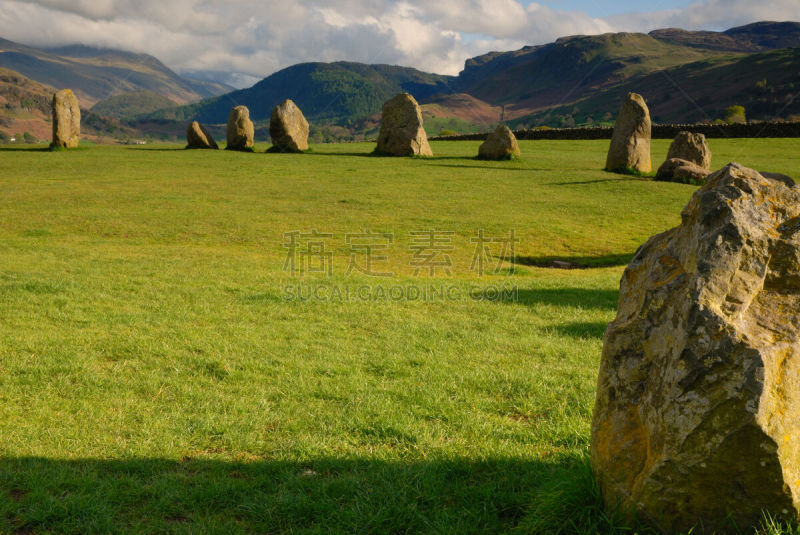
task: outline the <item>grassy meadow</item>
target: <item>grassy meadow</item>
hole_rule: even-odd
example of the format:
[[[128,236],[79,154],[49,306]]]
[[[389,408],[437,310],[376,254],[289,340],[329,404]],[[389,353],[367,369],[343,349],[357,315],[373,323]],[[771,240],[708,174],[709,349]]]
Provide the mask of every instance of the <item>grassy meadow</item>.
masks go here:
[[[0,147],[0,533],[630,533],[599,509],[587,462],[590,424],[603,331],[615,313],[620,274],[637,247],[651,235],[676,225],[694,187],[604,173],[606,141],[523,141],[521,162],[474,161],[479,142],[433,142],[434,159],[371,158],[372,144],[318,145],[303,155],[263,154],[182,150],[178,146],[90,147],[69,153]],[[732,160],[757,169],[800,177],[800,140],[711,140],[715,169]],[[330,234],[317,260],[332,273],[292,273],[287,258],[303,263],[285,246],[290,232]],[[367,231],[392,235],[373,251],[374,270],[394,275],[378,278],[347,267],[367,260],[354,254],[346,236]],[[438,258],[453,264],[415,273],[415,233],[432,230],[446,237]],[[485,272],[471,269],[479,230],[489,237],[518,237],[515,258],[503,254],[500,240],[489,244]],[[669,141],[653,142],[654,166],[664,161]],[[555,259],[587,267],[570,270],[546,268]],[[411,289],[430,291],[431,299],[413,299]]]

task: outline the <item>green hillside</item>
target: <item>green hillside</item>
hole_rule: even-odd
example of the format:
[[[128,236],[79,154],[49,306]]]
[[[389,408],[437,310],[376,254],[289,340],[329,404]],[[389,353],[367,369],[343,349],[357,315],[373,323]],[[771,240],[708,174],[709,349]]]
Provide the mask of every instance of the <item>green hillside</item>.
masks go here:
[[[330,63],[304,63],[284,69],[268,77],[249,89],[244,89],[194,104],[157,112],[149,117],[154,119],[197,120],[208,123],[224,123],[232,106],[245,105],[249,107],[252,119],[259,120],[267,119],[273,107],[288,97],[294,100],[308,118],[318,121],[345,121],[357,119],[379,112],[383,103],[399,92],[407,91],[422,99],[437,93],[449,92],[453,77],[425,73],[411,68],[383,65],[370,65],[348,62]]]
[[[726,107],[737,104],[744,106],[750,119],[769,120],[776,117],[787,118],[800,114],[800,102],[793,98],[800,86],[800,47],[743,56],[720,57],[679,66],[634,77],[604,91],[592,93],[583,99],[563,105],[544,109],[512,121],[512,125],[538,125],[563,126],[566,122],[570,124],[598,123],[604,117],[615,116],[621,99],[630,90],[646,96],[653,120],[661,123],[676,122],[700,122],[724,118]]]
[[[138,91],[110,97],[101,101],[91,108],[93,111],[99,114],[119,118],[130,118],[139,115],[151,113],[158,110],[176,106],[175,102],[158,94],[148,91]]]

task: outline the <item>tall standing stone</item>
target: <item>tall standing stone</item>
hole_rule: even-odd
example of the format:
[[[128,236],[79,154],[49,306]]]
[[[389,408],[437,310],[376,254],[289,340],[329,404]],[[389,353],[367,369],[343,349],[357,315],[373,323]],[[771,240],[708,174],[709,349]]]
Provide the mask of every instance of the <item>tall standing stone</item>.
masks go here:
[[[667,160],[674,159],[684,160],[692,163],[702,168],[710,171],[711,167],[712,154],[710,150],[706,139],[704,135],[699,133],[693,133],[686,131],[680,131],[671,144],[667,156]]]
[[[78,100],[72,91],[68,89],[64,89],[55,93],[52,100],[52,125],[53,133],[51,147],[71,149],[77,147],[79,143],[80,131],[81,113]]]
[[[614,128],[606,164],[606,170],[614,172],[636,171],[642,173],[649,173],[652,169],[650,145],[651,139],[651,121],[649,111],[643,97],[635,93],[629,93],[623,101]]]
[[[433,154],[428,142],[426,133],[423,127],[423,119],[419,105],[412,95],[406,93],[402,93],[383,104],[381,126],[377,144],[376,153],[389,156],[432,156]]]
[[[287,152],[296,153],[308,150],[309,124],[302,112],[291,99],[287,99],[272,110],[269,130],[273,145],[268,152]]]
[[[213,137],[201,124],[194,120],[189,126],[187,130],[187,148],[192,149],[218,149],[218,146]]]
[[[235,106],[231,111],[228,119],[227,128],[227,143],[226,150],[251,151],[254,144],[254,125],[250,118],[249,109],[245,106]]]
[[[746,530],[761,523],[765,511],[779,520],[797,520],[800,507],[800,190],[789,177],[764,174],[733,164],[709,176],[684,209],[680,226],[654,237],[641,247],[622,276],[617,317],[606,330],[592,428],[591,463],[606,506],[634,514],[665,532],[686,532],[699,523],[707,533]]]
[[[478,158],[482,159],[491,160],[506,160],[520,157],[520,149],[516,137],[507,125],[499,125],[494,132],[489,134],[485,142],[480,145]]]

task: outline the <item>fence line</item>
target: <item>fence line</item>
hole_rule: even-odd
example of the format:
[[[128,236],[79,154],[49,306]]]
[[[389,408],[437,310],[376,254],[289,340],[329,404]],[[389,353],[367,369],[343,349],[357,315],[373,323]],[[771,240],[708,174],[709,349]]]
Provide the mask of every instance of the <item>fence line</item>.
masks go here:
[[[704,134],[708,138],[752,138],[756,137],[771,138],[800,138],[800,122],[755,122],[743,124],[675,124],[653,125],[651,136],[655,139],[672,139],[681,131],[687,131]],[[613,127],[583,127],[576,128],[529,130],[519,130],[514,132],[518,140],[577,140],[612,139]],[[459,135],[432,137],[431,140],[440,141],[481,141],[486,139],[488,133],[476,133]]]

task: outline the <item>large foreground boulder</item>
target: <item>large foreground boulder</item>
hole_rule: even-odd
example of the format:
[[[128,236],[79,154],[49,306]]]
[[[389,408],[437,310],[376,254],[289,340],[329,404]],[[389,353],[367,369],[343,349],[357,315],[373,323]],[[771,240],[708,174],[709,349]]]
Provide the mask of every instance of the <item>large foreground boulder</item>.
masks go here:
[[[662,181],[670,181],[697,185],[704,184],[707,177],[710,173],[708,170],[689,161],[681,159],[673,158],[665,161],[658,170],[656,175],[656,179]]]
[[[68,89],[64,89],[55,93],[52,100],[52,140],[51,147],[58,148],[72,149],[78,147],[80,134],[81,113],[78,100],[72,91]]]
[[[269,130],[273,145],[268,151],[272,152],[302,152],[308,150],[309,124],[301,111],[292,100],[288,99],[274,108],[271,115]]]
[[[631,172],[648,173],[652,171],[651,154],[651,121],[649,111],[643,97],[635,93],[629,93],[623,101],[614,128],[611,142],[607,157],[606,170],[614,172]]]
[[[667,159],[678,159],[688,161],[710,172],[711,166],[712,154],[710,150],[706,139],[704,135],[699,133],[693,133],[686,131],[680,131],[671,144],[668,152]]]
[[[426,133],[423,127],[423,120],[420,108],[414,97],[406,93],[402,93],[383,104],[381,126],[376,150],[376,154],[391,156],[432,156],[433,154],[428,142]]]
[[[218,146],[213,137],[201,124],[194,120],[189,126],[187,130],[187,149],[218,149]]]
[[[251,151],[254,144],[254,125],[250,118],[249,109],[245,106],[237,106],[231,109],[227,125],[227,143],[226,150]]]
[[[682,225],[650,239],[636,254],[622,277],[618,313],[606,330],[592,427],[591,462],[606,505],[631,513],[667,532],[686,531],[700,523],[706,532],[744,529],[761,523],[765,511],[779,520],[796,520],[800,509],[800,189],[786,176],[761,174],[733,163],[711,175],[682,211]]]
[[[499,125],[494,132],[489,134],[485,142],[480,145],[478,158],[482,159],[491,160],[506,160],[520,157],[520,149],[516,137],[507,125]]]

